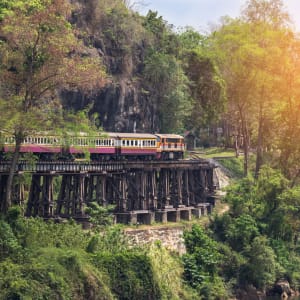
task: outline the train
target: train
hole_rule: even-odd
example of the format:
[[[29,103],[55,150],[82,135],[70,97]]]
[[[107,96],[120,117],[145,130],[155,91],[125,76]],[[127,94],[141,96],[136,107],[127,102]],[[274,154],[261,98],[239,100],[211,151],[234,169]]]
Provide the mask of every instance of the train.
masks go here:
[[[24,156],[25,153],[31,153],[37,156],[41,160],[80,160],[88,158],[93,161],[124,160],[178,160],[183,158],[185,149],[184,137],[177,134],[160,134],[138,133],[123,133],[109,132],[91,136],[85,133],[81,132],[75,135],[69,134],[63,137],[48,133],[44,133],[29,135],[24,139],[19,152]],[[4,158],[8,156],[8,153],[14,152],[15,146],[15,139],[13,136],[2,134],[0,141],[0,157]]]

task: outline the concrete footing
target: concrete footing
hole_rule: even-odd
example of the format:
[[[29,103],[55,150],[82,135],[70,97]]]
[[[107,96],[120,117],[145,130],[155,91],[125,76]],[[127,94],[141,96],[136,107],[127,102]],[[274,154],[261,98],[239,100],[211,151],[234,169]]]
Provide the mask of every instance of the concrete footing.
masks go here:
[[[191,207],[167,208],[154,211],[144,210],[120,213],[115,214],[117,223],[130,224],[138,225],[139,224],[151,225],[155,222],[161,223],[174,222],[179,222],[182,220],[190,221],[192,218],[192,216],[199,218],[208,214],[212,212],[212,203],[200,203],[195,207]]]

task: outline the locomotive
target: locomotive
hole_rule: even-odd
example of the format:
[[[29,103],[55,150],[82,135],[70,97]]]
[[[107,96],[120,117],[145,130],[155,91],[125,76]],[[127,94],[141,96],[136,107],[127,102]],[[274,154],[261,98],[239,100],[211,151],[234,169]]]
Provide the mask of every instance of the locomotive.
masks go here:
[[[70,135],[66,138],[46,133],[31,135],[27,136],[23,141],[20,151],[21,155],[27,153],[31,153],[37,156],[42,160],[54,160],[59,159],[70,160],[83,159],[88,155],[92,161],[115,160],[175,160],[183,158],[185,147],[183,136],[175,134],[159,134],[137,133],[119,133],[111,132],[100,134],[97,136],[91,136],[82,132],[75,135]],[[2,135],[1,148],[3,154],[14,151],[15,140],[13,136]]]

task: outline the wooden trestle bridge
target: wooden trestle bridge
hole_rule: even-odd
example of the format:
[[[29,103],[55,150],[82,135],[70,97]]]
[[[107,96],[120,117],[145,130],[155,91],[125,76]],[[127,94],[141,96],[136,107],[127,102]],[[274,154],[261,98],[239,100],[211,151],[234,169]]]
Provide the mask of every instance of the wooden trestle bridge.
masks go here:
[[[13,199],[14,203],[26,203],[25,211],[27,216],[39,216],[45,218],[72,218],[83,221],[88,218],[84,210],[92,201],[104,206],[111,204],[115,205],[116,222],[137,224],[138,223],[150,224],[155,221],[161,222],[176,221],[183,219],[190,220],[193,214],[197,216],[209,212],[214,201],[214,187],[213,172],[214,166],[205,160],[182,160],[180,161],[132,161],[110,162],[41,162],[31,163],[22,161],[16,166]],[[10,162],[0,161],[0,204],[4,202],[6,191],[6,184],[10,167]],[[30,183],[27,189],[23,179],[26,172],[31,178]]]

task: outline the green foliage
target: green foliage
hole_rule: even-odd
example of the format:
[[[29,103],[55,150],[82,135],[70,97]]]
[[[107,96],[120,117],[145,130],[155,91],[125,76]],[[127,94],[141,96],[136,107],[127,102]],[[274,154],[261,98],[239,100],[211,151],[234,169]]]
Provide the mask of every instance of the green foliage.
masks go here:
[[[188,284],[197,290],[199,295],[205,297],[202,299],[215,299],[216,296],[226,295],[224,284],[222,280],[217,273],[221,258],[221,254],[219,253],[218,244],[205,233],[204,229],[197,225],[193,225],[191,231],[184,231],[184,238],[187,251],[187,254],[183,255],[184,271],[183,275]]]
[[[179,132],[183,130],[183,122],[186,117],[190,115],[191,107],[191,99],[188,93],[187,84],[187,79],[182,69],[178,60],[172,55],[161,52],[154,52],[154,51],[145,58],[145,63],[144,76],[148,85],[148,89],[154,92],[159,97],[158,102],[158,112],[160,116],[160,127],[163,132]]]
[[[8,257],[13,257],[11,258],[17,259],[21,254],[22,248],[19,242],[8,223],[7,223],[3,220],[0,219],[0,261]]]
[[[231,213],[235,216],[239,216],[244,213],[248,213],[252,211],[253,209],[253,200],[254,196],[255,184],[254,180],[252,178],[248,177],[249,178],[244,178],[236,183],[232,184],[227,190],[227,193],[225,197],[225,201],[226,201],[230,204],[231,208]]]
[[[243,163],[241,158],[227,158],[225,159],[218,159],[218,162],[228,170],[234,176],[232,177],[240,179],[244,176],[243,167]]]
[[[221,216],[215,216],[210,227],[213,231],[216,238],[225,244],[218,247],[223,256],[223,263],[219,265],[220,273],[225,279],[227,287],[234,290],[238,285],[246,285],[251,284],[260,289],[264,289],[272,284],[277,278],[286,278],[292,286],[299,287],[299,273],[296,268],[299,264],[299,244],[298,240],[299,232],[299,187],[290,187],[289,183],[279,171],[266,166],[261,168],[258,179],[245,178],[232,185],[227,191],[226,199],[230,205],[230,211]]]
[[[227,239],[232,248],[236,250],[236,251],[240,251],[243,249],[252,242],[253,239],[259,235],[259,230],[256,222],[254,218],[251,216],[247,214],[242,214],[242,215],[236,218],[228,225],[226,236],[227,234]]]
[[[88,242],[88,238],[81,229],[81,226],[72,221],[65,223],[59,224],[52,221],[45,222],[44,220],[37,218],[25,218],[27,219],[20,218],[17,223],[18,229],[17,235],[20,240],[22,245],[25,247],[33,250],[42,247],[75,248],[85,248]]]
[[[132,251],[121,252],[115,253],[115,254],[106,252],[95,254],[94,261],[98,268],[104,271],[110,279],[110,286],[112,291],[117,295],[118,299],[125,299],[129,300],[134,299],[161,299],[160,292],[158,285],[154,278],[150,260],[144,253]]]
[[[161,245],[160,241],[158,241],[153,244],[146,250],[147,255],[150,259],[153,271],[154,277],[158,285],[161,292],[161,299],[193,299],[197,298],[197,294],[188,288],[182,281],[183,269],[183,265],[180,257],[173,253],[170,253],[166,248]]]
[[[272,248],[268,245],[268,241],[266,237],[261,236],[255,238],[252,243],[245,247],[244,254],[248,260],[247,264],[242,268],[240,279],[242,283],[254,284],[258,288],[263,289],[269,285],[275,282],[276,276],[276,257],[274,252]]]
[[[90,253],[104,252],[115,253],[119,251],[125,251],[129,248],[129,244],[128,240],[126,236],[123,232],[121,225],[116,225],[112,226],[108,226],[104,228],[99,232],[99,228],[97,228],[90,238],[86,246],[86,251]]]
[[[104,227],[102,226],[112,225],[113,223],[113,212],[115,208],[113,205],[105,207],[100,205],[96,202],[91,202],[87,208],[86,207],[86,212],[90,217],[90,222],[95,226],[99,228]]]

